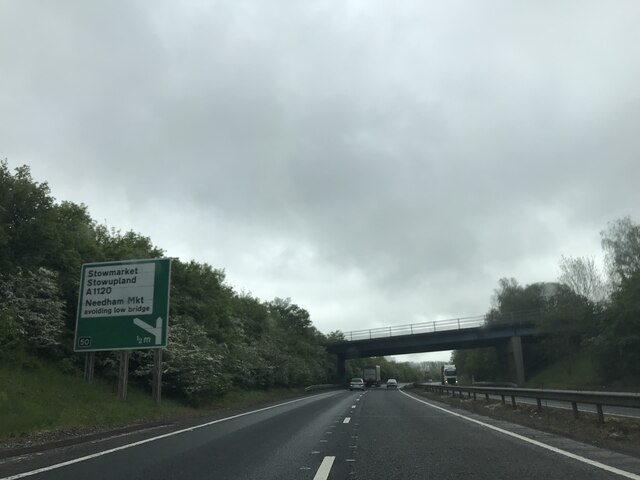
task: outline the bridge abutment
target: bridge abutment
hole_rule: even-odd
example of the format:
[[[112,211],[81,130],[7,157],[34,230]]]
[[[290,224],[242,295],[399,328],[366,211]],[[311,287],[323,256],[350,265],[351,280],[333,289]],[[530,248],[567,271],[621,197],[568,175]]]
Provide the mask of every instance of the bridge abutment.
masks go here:
[[[499,349],[499,357],[505,361],[506,360],[507,374],[510,380],[520,386],[524,384],[525,380],[524,360],[523,357],[522,341],[520,336],[511,336]]]
[[[340,355],[336,355],[336,382],[340,384],[345,384],[347,380],[346,377],[346,358]]]

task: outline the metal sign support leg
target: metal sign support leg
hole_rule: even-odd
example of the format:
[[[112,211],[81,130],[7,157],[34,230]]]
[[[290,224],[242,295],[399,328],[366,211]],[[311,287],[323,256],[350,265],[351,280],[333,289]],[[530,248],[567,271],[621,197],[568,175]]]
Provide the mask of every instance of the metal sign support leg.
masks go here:
[[[84,378],[85,381],[89,383],[93,382],[94,375],[95,357],[95,352],[92,351],[85,354]]]
[[[152,397],[155,405],[159,406],[161,402],[161,395],[162,373],[162,349],[158,348],[159,349],[154,349],[154,366],[153,370],[152,391]]]
[[[126,350],[120,352],[120,363],[118,385],[118,397],[122,400],[126,400],[127,395],[128,379],[129,361],[130,351]]]

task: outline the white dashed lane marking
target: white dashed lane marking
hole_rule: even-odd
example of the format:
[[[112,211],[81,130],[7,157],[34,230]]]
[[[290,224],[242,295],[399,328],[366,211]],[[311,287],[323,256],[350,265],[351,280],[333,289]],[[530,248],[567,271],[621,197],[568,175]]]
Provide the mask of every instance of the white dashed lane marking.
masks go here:
[[[333,464],[335,460],[335,456],[325,456],[313,479],[314,480],[327,480]]]

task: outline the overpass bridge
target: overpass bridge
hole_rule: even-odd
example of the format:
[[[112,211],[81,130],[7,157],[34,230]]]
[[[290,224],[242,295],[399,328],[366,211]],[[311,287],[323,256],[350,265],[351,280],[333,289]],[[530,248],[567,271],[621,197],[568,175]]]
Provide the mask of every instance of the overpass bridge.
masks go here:
[[[345,379],[345,360],[350,359],[380,356],[487,347],[495,347],[503,364],[506,364],[508,373],[514,383],[521,385],[525,379],[522,343],[542,333],[538,326],[541,316],[541,311],[519,313],[507,318],[507,322],[498,324],[487,324],[485,316],[469,317],[355,331],[343,333],[343,340],[333,341],[327,344],[327,350],[337,356],[337,379]]]

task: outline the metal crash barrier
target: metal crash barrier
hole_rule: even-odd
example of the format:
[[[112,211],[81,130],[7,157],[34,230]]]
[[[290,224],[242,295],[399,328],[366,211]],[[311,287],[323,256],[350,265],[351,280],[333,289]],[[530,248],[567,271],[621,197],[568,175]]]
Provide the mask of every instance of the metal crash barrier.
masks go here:
[[[445,395],[459,396],[461,399],[464,395],[477,401],[477,395],[484,395],[487,402],[491,395],[501,396],[502,404],[506,404],[506,397],[510,398],[512,407],[517,407],[516,398],[531,398],[536,399],[538,412],[542,409],[542,400],[549,400],[570,403],[575,417],[578,418],[578,404],[586,404],[595,405],[599,422],[604,424],[603,406],[635,408],[640,408],[640,394],[636,393],[559,390],[491,387],[471,387],[414,383],[414,387]]]

